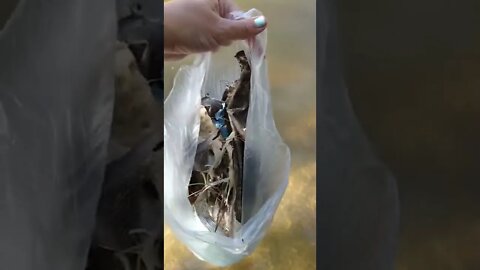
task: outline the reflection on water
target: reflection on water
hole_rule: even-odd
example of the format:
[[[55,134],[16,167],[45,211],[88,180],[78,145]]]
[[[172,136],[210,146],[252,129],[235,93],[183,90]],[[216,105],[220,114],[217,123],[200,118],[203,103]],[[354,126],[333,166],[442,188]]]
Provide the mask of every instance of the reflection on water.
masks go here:
[[[226,269],[280,269],[315,269],[315,239],[316,235],[315,210],[316,200],[315,177],[315,148],[315,45],[315,0],[290,1],[282,0],[251,1],[237,1],[243,9],[256,8],[265,14],[269,24],[267,57],[269,66],[269,74],[275,120],[280,133],[292,150],[292,168],[289,186],[280,205],[271,228],[254,253],[243,261]],[[216,269],[196,259],[173,235],[167,226],[164,233],[165,239],[165,269],[170,270],[197,269]],[[167,95],[172,86],[173,78],[181,63],[165,63],[165,86]],[[188,62],[192,59],[188,59],[182,62]]]

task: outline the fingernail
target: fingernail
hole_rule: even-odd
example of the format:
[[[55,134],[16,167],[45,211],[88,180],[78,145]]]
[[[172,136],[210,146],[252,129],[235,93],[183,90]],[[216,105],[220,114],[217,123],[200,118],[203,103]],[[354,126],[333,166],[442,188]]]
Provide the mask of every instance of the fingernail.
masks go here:
[[[257,17],[254,21],[254,22],[257,28],[260,28],[265,26],[266,25],[266,21],[264,16],[261,16]]]

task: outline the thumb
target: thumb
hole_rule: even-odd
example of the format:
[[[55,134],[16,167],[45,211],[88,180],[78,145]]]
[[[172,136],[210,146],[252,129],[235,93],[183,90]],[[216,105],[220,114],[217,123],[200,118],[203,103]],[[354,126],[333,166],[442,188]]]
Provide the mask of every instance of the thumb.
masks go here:
[[[266,26],[266,21],[264,16],[260,16],[256,18],[237,20],[222,19],[222,24],[224,24],[223,29],[223,38],[230,40],[243,40],[251,38],[255,36],[265,30]]]

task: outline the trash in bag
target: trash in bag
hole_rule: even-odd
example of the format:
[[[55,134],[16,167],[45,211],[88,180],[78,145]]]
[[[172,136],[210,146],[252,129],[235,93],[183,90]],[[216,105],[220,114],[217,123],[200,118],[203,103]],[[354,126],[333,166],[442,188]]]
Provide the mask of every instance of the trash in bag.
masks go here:
[[[207,96],[202,99],[202,105],[200,111],[200,127],[199,140],[189,187],[189,197],[197,215],[207,228],[211,231],[216,231],[220,228],[225,235],[231,237],[241,223],[242,199],[243,164],[246,123],[250,90],[250,80],[251,72],[249,62],[243,50],[235,55],[241,67],[241,74],[240,79],[227,86],[221,101]]]
[[[218,266],[230,265],[251,254],[267,231],[287,186],[290,167],[290,152],[277,131],[272,112],[265,56],[266,44],[266,31],[251,40],[237,42],[213,54],[209,53],[199,56],[192,66],[182,67],[176,75],[173,88],[164,105],[165,160],[164,165],[164,219],[177,237],[200,259]],[[234,18],[261,16],[260,12],[254,9],[244,13],[232,14]]]
[[[113,116],[108,147],[108,160],[96,217],[96,224],[90,247],[87,270],[152,270],[163,269],[163,258],[161,250],[163,245],[163,100],[163,2],[148,0],[134,1],[116,0],[118,27],[115,60],[115,91]]]
[[[150,270],[161,269],[163,262],[160,255],[163,226],[163,203],[161,199],[161,190],[163,175],[163,116],[162,103],[156,100],[151,88],[140,68],[137,61],[128,45],[122,42],[118,42],[115,57],[115,102],[109,144],[108,159],[102,191],[98,205],[96,221],[89,257],[87,270],[100,270],[104,269],[115,270]]]

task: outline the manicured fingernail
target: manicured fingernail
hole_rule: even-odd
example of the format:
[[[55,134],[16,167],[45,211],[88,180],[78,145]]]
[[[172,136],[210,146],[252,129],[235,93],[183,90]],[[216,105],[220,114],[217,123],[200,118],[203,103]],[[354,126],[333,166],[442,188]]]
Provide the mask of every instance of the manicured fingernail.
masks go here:
[[[261,16],[257,17],[254,21],[254,22],[257,28],[260,28],[265,26],[266,25],[266,21],[264,16]]]

